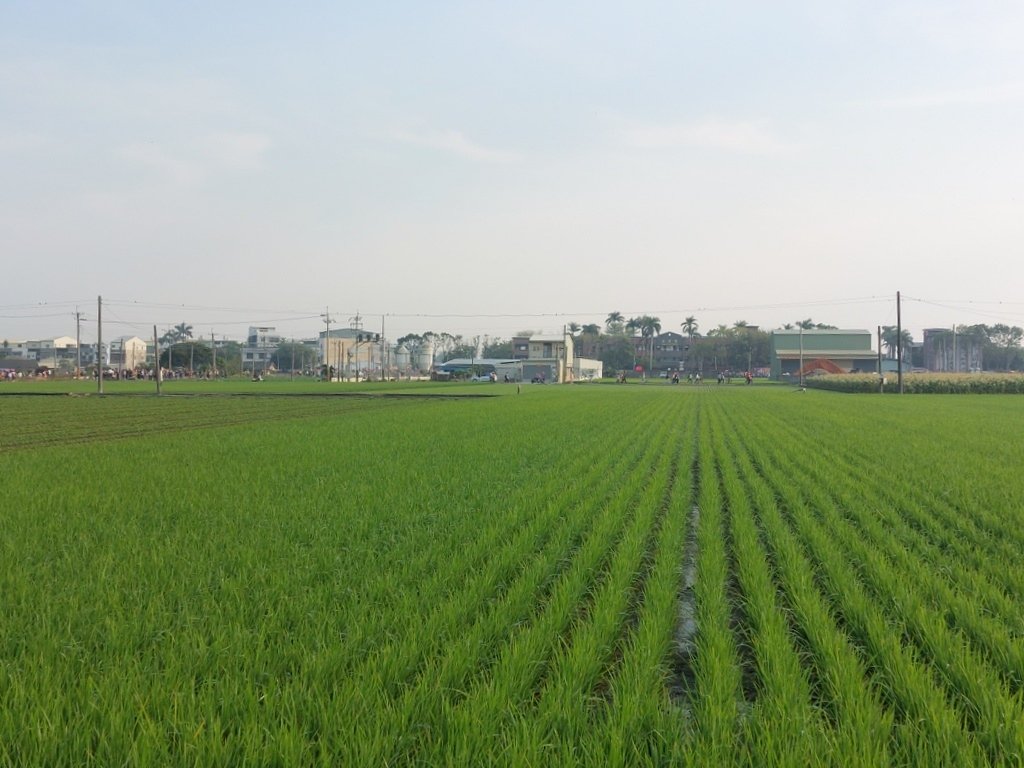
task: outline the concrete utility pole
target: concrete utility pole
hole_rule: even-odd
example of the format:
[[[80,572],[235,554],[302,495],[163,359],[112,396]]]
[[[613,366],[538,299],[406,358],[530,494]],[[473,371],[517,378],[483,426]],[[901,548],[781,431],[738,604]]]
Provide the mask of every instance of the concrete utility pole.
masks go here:
[[[161,379],[160,356],[160,350],[159,339],[156,324],[153,327],[153,333],[155,353],[155,363],[154,370],[156,382],[156,392],[159,396],[161,393]]]
[[[882,333],[881,326],[876,326],[877,342],[877,370],[879,378],[879,391],[880,393],[884,391],[884,376],[882,366]]]
[[[325,374],[328,381],[331,381],[330,364],[330,337],[329,333],[332,320],[329,314],[329,308],[325,306],[325,313],[320,314],[326,325],[325,348],[325,359],[324,363],[325,367]]]
[[[98,391],[99,395],[103,393],[103,367],[102,351],[103,347],[102,340],[102,297],[98,295],[97,332],[97,371]]]
[[[75,371],[76,378],[81,376],[81,353],[80,330],[81,321],[85,319],[81,312],[79,312],[76,305],[75,318],[76,316],[76,373]]]
[[[799,332],[799,385],[802,390],[804,384],[804,360],[803,337],[803,328],[801,325]]]

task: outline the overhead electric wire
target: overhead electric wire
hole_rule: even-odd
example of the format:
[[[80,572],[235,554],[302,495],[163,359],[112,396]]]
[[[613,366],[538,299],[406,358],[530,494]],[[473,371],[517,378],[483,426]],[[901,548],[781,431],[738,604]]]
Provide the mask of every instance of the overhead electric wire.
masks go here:
[[[148,337],[150,326],[178,325],[182,314],[203,312],[203,318],[189,318],[189,324],[198,327],[220,327],[238,334],[241,326],[267,326],[320,321],[321,310],[157,302],[136,299],[102,298],[103,305],[110,313],[108,324],[134,329],[140,335]],[[491,336],[514,334],[532,326],[532,332],[546,332],[582,318],[600,318],[602,327],[608,310],[577,312],[562,311],[538,312],[385,312],[340,309],[335,312],[340,317],[355,315],[392,322],[389,330],[398,335],[409,330],[412,320],[448,327],[444,330],[460,334],[479,333],[486,325]],[[637,315],[670,316],[702,315],[706,322],[708,315],[736,312],[771,312],[878,304],[891,308],[883,314],[890,317],[894,295],[885,294],[821,299],[740,304],[703,305],[686,307],[619,311],[624,319]],[[904,300],[935,307],[946,311],[1011,322],[1024,315],[1024,302],[997,300],[933,300],[903,294]],[[87,306],[95,300],[72,300],[0,306],[0,320],[31,321],[73,316],[74,312],[54,312],[54,308]],[[140,313],[145,319],[129,319]]]

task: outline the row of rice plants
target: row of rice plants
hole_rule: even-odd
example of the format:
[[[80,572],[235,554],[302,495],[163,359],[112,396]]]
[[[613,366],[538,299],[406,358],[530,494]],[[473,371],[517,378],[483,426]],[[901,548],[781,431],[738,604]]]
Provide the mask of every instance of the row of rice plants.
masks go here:
[[[631,398],[620,419],[594,418],[592,403],[545,408],[543,395],[533,400],[406,408],[222,428],[91,446],[86,454],[75,446],[9,454],[3,460],[20,478],[0,545],[12,556],[0,570],[5,595],[19,595],[0,633],[5,654],[0,738],[10,762],[59,764],[88,755],[105,764],[131,753],[151,762],[237,763],[246,759],[314,763],[354,754],[377,762],[456,750],[458,718],[473,723],[473,702],[486,701],[488,684],[500,674],[530,708],[537,681],[546,679],[573,619],[594,609],[595,573],[607,584],[618,542],[636,540],[624,528],[652,475],[639,467],[657,466],[667,438],[649,443],[649,424],[666,422],[677,406],[652,398]],[[85,482],[40,495],[54,463]],[[375,678],[372,674],[386,645],[406,661]],[[371,745],[370,736],[405,723],[404,738]],[[591,423],[594,442],[581,452],[579,423]],[[139,493],[118,494],[126,466]],[[534,670],[530,654],[540,647],[548,661]],[[520,690],[521,669],[533,670],[534,681]],[[62,693],[46,699],[31,694],[40,688]],[[353,746],[352,735],[367,736],[362,749]],[[372,686],[345,685],[349,675]],[[520,482],[523,476],[543,479],[537,486]],[[512,557],[511,545],[521,546],[521,562]],[[500,694],[491,707],[505,711]],[[622,474],[634,479],[618,489]],[[420,643],[408,654],[399,646]]]
[[[780,609],[786,614],[799,651],[806,658],[812,698],[825,722],[823,737],[827,744],[818,757],[822,762],[855,765],[886,765],[891,763],[890,744],[893,714],[883,706],[875,690],[864,682],[869,678],[864,661],[834,613],[831,595],[821,592],[816,581],[815,564],[785,521],[779,508],[775,491],[759,472],[744,447],[746,435],[731,425],[723,431],[724,443],[756,511],[755,519],[765,546],[765,554],[781,602]],[[817,761],[808,757],[808,764]]]
[[[908,754],[925,761],[959,759],[983,763],[978,740],[958,724],[965,713],[950,711],[944,690],[935,683],[928,658],[915,653],[890,631],[893,623],[902,624],[901,618],[888,610],[888,591],[885,600],[865,573],[876,572],[883,557],[865,548],[852,554],[842,548],[852,540],[841,536],[817,492],[815,481],[794,472],[791,456],[801,454],[796,451],[783,452],[772,446],[751,445],[751,450],[759,467],[785,501],[793,524],[819,562],[823,588],[835,591],[840,597],[844,620],[858,642],[863,644],[874,675],[879,678],[899,716],[898,727],[912,732],[901,736],[913,744]]]
[[[886,458],[886,473],[877,472],[878,450],[848,438],[833,441],[828,465],[816,464],[809,467],[821,487],[831,486],[847,497],[873,497],[879,500],[872,507],[872,520],[881,515],[886,521],[887,534],[899,531],[898,540],[927,561],[942,561],[945,566],[936,573],[958,590],[965,591],[965,601],[982,605],[987,613],[994,613],[1010,632],[1019,632],[1023,626],[1018,597],[1024,594],[1024,572],[1017,563],[1022,543],[1016,543],[1013,521],[1017,511],[1013,505],[996,508],[969,497],[954,505],[947,490],[951,476],[965,471],[961,467],[951,473],[941,460],[914,461],[915,472],[911,481],[895,483],[892,476],[905,477],[899,454]],[[903,456],[927,457],[943,439],[933,431],[932,440],[907,438]],[[794,442],[808,439],[805,426],[771,417],[775,433],[788,433]],[[980,456],[992,456],[1002,444],[997,436],[984,437],[991,445],[978,450]],[[990,484],[986,482],[989,471],[978,465],[973,486],[979,489]],[[841,413],[832,412],[833,429],[843,422]],[[1006,488],[1006,479],[995,479],[991,484]],[[957,463],[968,460],[958,456]]]
[[[323,462],[318,446],[345,443],[334,439],[339,423],[306,421],[217,431],[209,441],[186,435],[96,447],[86,453],[70,448],[7,456],[5,469],[17,464],[24,470],[14,490],[3,540],[12,557],[4,560],[4,594],[24,594],[4,624],[4,636],[17,644],[11,653],[21,657],[42,639],[48,650],[34,663],[20,657],[6,713],[11,717],[2,742],[24,746],[37,764],[53,753],[31,751],[31,730],[17,730],[17,724],[45,720],[69,734],[63,740],[44,728],[35,747],[80,755],[94,734],[103,733],[105,754],[113,760],[143,714],[171,730],[149,735],[168,756],[199,748],[208,732],[200,725],[216,721],[229,705],[243,705],[241,723],[263,723],[270,739],[291,728],[272,707],[307,702],[345,646],[346,620],[359,620],[375,610],[346,611],[360,576],[349,568],[345,555],[358,553],[363,563],[392,546],[439,540],[434,517],[414,514],[423,496],[407,492],[404,504],[378,510],[399,515],[360,525],[378,493],[380,461],[354,485],[313,482],[319,472],[337,480],[359,475],[366,463],[351,455],[342,471]],[[62,486],[58,495],[40,497],[38,489],[51,480],[54,462],[82,481],[80,487]],[[169,493],[117,496],[126,467],[134,467],[133,483],[170,489]],[[65,694],[49,700],[30,695],[40,681]],[[373,434],[355,418],[342,424],[366,440]],[[83,703],[102,700],[119,703],[109,711],[97,711]],[[484,487],[508,468],[494,461],[493,474],[482,478]],[[95,684],[106,691],[101,700],[84,695]],[[351,546],[347,534],[359,536],[361,546]]]
[[[920,521],[928,516],[919,508],[903,500],[890,498],[890,486],[878,477],[837,455],[833,455],[827,468],[818,463],[803,467],[818,488],[830,487],[830,494],[844,503],[839,512],[849,519],[859,533],[858,546],[869,546],[882,553],[908,577],[913,576],[933,610],[941,611],[947,620],[964,633],[1015,692],[1020,690],[1024,673],[1024,644],[1019,637],[1024,625],[1019,607],[991,576],[1001,573],[1018,573],[1014,563],[1000,565],[998,558],[980,557],[980,542],[956,538],[940,547],[930,541],[907,521]],[[960,555],[965,549],[973,564],[963,563]],[[922,568],[922,563],[943,563],[941,568]]]
[[[863,582],[889,614],[892,621],[902,628],[921,650],[922,656],[943,681],[948,690],[948,697],[960,710],[974,733],[996,761],[1023,757],[1017,751],[1024,742],[1024,709],[982,655],[969,645],[959,628],[965,618],[956,602],[938,602],[937,596],[950,597],[951,590],[936,590],[928,563],[912,557],[898,541],[879,532],[875,512],[863,510],[863,494],[843,497],[836,487],[825,493],[816,477],[804,475],[809,498],[834,540],[846,548],[849,558],[858,564]],[[853,516],[851,521],[846,520],[844,512]]]
[[[427,625],[416,624],[414,646],[430,645],[435,647],[415,682],[401,691],[401,696],[392,696],[387,671],[369,663],[370,679],[349,681],[357,698],[373,700],[352,713],[351,723],[360,735],[351,742],[361,751],[353,759],[369,758],[377,752],[397,757],[422,749],[421,740],[436,738],[436,732],[445,729],[441,716],[460,699],[472,675],[484,677],[495,660],[500,644],[514,628],[528,622],[538,601],[546,600],[571,562],[571,556],[595,535],[599,540],[621,523],[605,512],[610,499],[619,494],[618,477],[636,470],[643,454],[614,454],[606,464],[595,463],[592,456],[578,453],[575,465],[564,467],[570,479],[560,474],[551,476],[529,492],[540,507],[536,521],[540,530],[550,529],[550,540],[532,546],[514,545],[507,550],[522,572],[510,575],[491,596],[468,602],[468,611],[439,632]],[[463,601],[466,595],[454,593],[451,601]],[[431,595],[423,590],[422,596],[429,604]]]
[[[5,478],[14,478],[0,530],[0,763],[382,763],[923,764],[1012,762],[1019,733],[1019,567],[1004,556],[1018,550],[1013,472],[997,466],[978,482],[992,456],[1013,456],[1011,399],[949,398],[971,418],[933,408],[931,399],[863,399],[774,388],[525,388],[523,396],[360,408],[266,411],[258,422],[219,426],[183,433],[169,419],[160,433],[103,444],[10,451],[0,457]],[[686,660],[684,707],[669,700],[689,520],[695,520],[697,634]],[[975,483],[943,478],[945,453],[927,443],[964,431],[953,460]]]
[[[1024,719],[1018,686],[1021,670],[1012,663],[1000,673],[987,662],[990,657],[1007,657],[998,649],[1013,641],[1006,631],[986,622],[970,602],[946,586],[921,559],[912,556],[894,535],[892,526],[881,527],[880,516],[886,516],[887,505],[874,503],[864,485],[849,481],[835,461],[829,461],[827,468],[804,453],[796,452],[788,460],[802,478],[809,497],[838,541],[844,543],[854,560],[860,563],[864,580],[879,600],[893,608],[895,621],[900,621],[949,688],[951,698],[958,701],[965,716],[992,756],[1002,760],[1022,757],[1017,752],[1024,743]],[[975,640],[984,639],[982,647],[974,647],[964,633],[975,627]],[[1008,690],[1008,680],[1018,691]]]
[[[660,533],[644,563],[648,570],[639,574],[633,589],[641,603],[631,611],[634,621],[622,646],[619,666],[609,680],[603,710],[592,728],[597,737],[593,753],[603,758],[595,761],[615,765],[665,764],[683,762],[685,757],[683,735],[686,728],[683,710],[669,700],[669,691],[673,684],[674,669],[670,661],[678,656],[680,609],[680,553],[685,551],[694,501],[693,468],[696,457],[696,409],[693,403],[684,403],[684,410],[672,419],[678,423],[676,442],[678,450],[662,503],[664,510]]]
[[[71,397],[3,396],[0,403],[6,415],[5,428],[0,434],[0,452],[56,445],[126,438],[270,420],[300,419],[322,414],[374,408],[408,406],[409,402],[398,399],[378,399],[367,402],[361,399],[347,398],[192,397],[194,398],[146,396]]]
[[[809,682],[802,664],[800,649],[792,645],[790,629],[777,599],[776,588],[754,518],[749,490],[741,479],[734,459],[724,440],[726,432],[720,408],[705,407],[701,417],[709,426],[709,438],[712,444],[708,459],[714,461],[721,481],[723,506],[727,522],[726,540],[730,550],[732,578],[736,581],[735,611],[741,615],[736,629],[741,647],[748,648],[751,656],[750,685],[755,689],[746,694],[752,705],[743,722],[743,739],[749,754],[743,759],[755,765],[779,765],[804,755],[808,759],[823,752],[822,724],[813,706]]]
[[[1020,483],[1019,467],[1024,463],[1024,442],[1019,440],[1019,419],[1024,416],[1024,399],[969,397],[952,399],[936,398],[879,401],[879,407],[857,415],[858,408],[835,408],[836,401],[825,396],[813,404],[823,417],[831,413],[830,429],[842,430],[843,436],[836,435],[836,446],[857,456],[865,466],[878,467],[895,492],[912,496],[928,507],[936,506],[951,510],[962,523],[948,520],[951,525],[988,531],[992,543],[1001,542],[1006,556],[1024,547],[1024,512],[1014,498]],[[861,430],[874,428],[877,423],[886,439],[865,441]]]
[[[693,752],[715,765],[738,764],[740,759],[740,703],[743,699],[741,666],[736,638],[731,628],[732,608],[728,593],[729,563],[724,543],[721,494],[711,444],[710,421],[704,417],[699,420],[697,502],[700,511],[697,535],[697,580],[695,586],[697,636],[691,662],[695,679],[689,695],[689,705],[693,718]]]
[[[481,677],[445,717],[448,728],[440,740],[434,734],[424,753],[426,761],[465,764],[479,754],[521,754],[526,761],[567,759],[567,753],[579,755],[587,750],[589,719],[581,713],[582,722],[574,720],[573,737],[562,737],[550,718],[559,714],[544,703],[566,701],[555,693],[564,681],[571,685],[577,673],[575,690],[593,680],[593,663],[603,657],[577,659],[573,658],[574,623],[600,613],[596,600],[609,593],[601,587],[616,578],[616,565],[624,561],[623,555],[644,538],[651,524],[651,486],[658,487],[652,480],[658,469],[644,469],[619,478],[619,489],[600,509],[601,534],[588,537],[531,622],[515,628],[504,644],[489,676]],[[640,467],[664,466],[666,451],[666,429],[624,446],[640,454]],[[578,660],[583,671],[574,668],[567,680],[562,671]]]
[[[522,734],[538,746],[550,742],[555,733],[563,758],[599,758],[604,744],[593,738],[594,730],[607,706],[609,681],[616,676],[631,625],[635,621],[638,602],[643,600],[650,571],[649,562],[663,534],[665,518],[669,511],[666,498],[678,476],[678,462],[684,445],[692,441],[685,431],[680,430],[679,416],[673,412],[673,418],[661,419],[657,427],[648,430],[647,439],[656,450],[649,474],[632,503],[637,510],[634,522],[626,531],[603,578],[592,582],[587,600],[579,606],[577,616],[552,661],[550,673],[538,693],[535,713],[526,713],[510,746],[518,746]]]
[[[387,680],[370,681],[370,687],[356,685],[349,701],[353,706],[338,713],[337,720],[342,723],[349,722],[356,731],[356,739],[347,739],[349,728],[342,728],[335,745],[339,753],[357,759],[379,759],[381,754],[397,760],[402,755],[416,754],[419,748],[415,743],[417,736],[436,738],[437,734],[451,734],[445,718],[437,719],[459,696],[456,689],[448,689],[446,673],[458,677],[471,673],[484,674],[489,665],[485,657],[489,655],[487,648],[474,645],[465,646],[461,641],[463,626],[458,633],[452,632],[455,647],[445,646],[445,655],[427,661],[397,700],[377,696],[375,691],[387,689]],[[476,639],[490,638],[491,642],[523,621],[522,612],[528,605],[524,598],[539,596],[522,587],[540,578],[542,590],[547,588],[548,579],[541,570],[530,568],[504,595],[497,595],[479,622],[469,628],[469,635]],[[563,483],[555,498],[581,490]],[[494,516],[481,509],[475,514],[504,523],[504,513]],[[571,516],[577,526],[581,520],[588,526],[591,515]],[[540,487],[532,490],[544,501],[548,495],[547,489]],[[459,651],[467,648],[474,653],[468,658],[462,658]],[[556,561],[553,573],[558,573],[562,565]],[[431,595],[420,592],[423,599],[429,603]],[[571,473],[576,473],[577,467],[562,467]],[[546,554],[548,561],[556,549],[549,549]],[[521,554],[527,559],[533,554],[528,550]],[[630,463],[639,458],[626,456]],[[610,519],[611,525],[619,525],[614,519]],[[428,635],[424,635],[427,643],[432,643]],[[518,613],[510,618],[509,611]],[[453,686],[461,684],[451,680]]]
[[[974,741],[960,726],[960,714],[947,704],[943,691],[934,683],[930,669],[892,630],[888,616],[860,581],[857,570],[818,519],[813,504],[806,501],[788,473],[771,465],[764,453],[750,445],[755,462],[784,502],[788,520],[816,565],[820,590],[832,594],[838,618],[862,653],[875,685],[897,715],[896,726],[904,755],[923,764],[946,764],[957,761],[982,763],[982,755]]]

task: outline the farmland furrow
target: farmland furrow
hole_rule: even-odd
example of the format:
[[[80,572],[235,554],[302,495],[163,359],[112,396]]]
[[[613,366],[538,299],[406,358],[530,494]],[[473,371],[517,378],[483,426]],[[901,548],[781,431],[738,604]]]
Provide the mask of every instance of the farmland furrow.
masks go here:
[[[727,448],[726,436],[729,432],[723,421],[720,407],[707,406],[703,411],[712,428],[713,449],[722,485],[738,599],[742,600],[742,626],[737,630],[742,643],[749,647],[751,680],[747,683],[757,689],[746,697],[752,708],[743,725],[752,762],[756,765],[776,765],[785,763],[793,754],[818,754],[824,746],[821,736],[822,724],[812,706],[810,684],[802,665],[799,650],[792,646],[788,624],[777,601],[777,591],[754,519],[748,488],[740,477],[731,447]]]
[[[697,629],[694,655],[695,685],[689,695],[689,707],[693,716],[695,751],[714,765],[731,765],[740,762],[742,682],[740,657],[732,627],[732,609],[727,589],[730,576],[724,542],[724,527],[721,497],[712,445],[709,421],[702,415],[699,421],[697,460],[699,477],[698,502],[700,513],[697,536],[697,579],[695,587]]]
[[[680,708],[670,705],[670,684],[675,647],[680,586],[679,559],[686,546],[693,499],[692,477],[696,439],[696,407],[687,402],[679,439],[680,454],[676,459],[671,485],[663,502],[666,510],[663,526],[653,554],[653,561],[645,582],[643,602],[623,648],[621,661],[609,680],[605,706],[593,729],[602,737],[597,743],[600,755],[611,765],[624,765],[649,760],[657,765],[681,758],[678,741],[671,735],[684,733],[685,724]]]

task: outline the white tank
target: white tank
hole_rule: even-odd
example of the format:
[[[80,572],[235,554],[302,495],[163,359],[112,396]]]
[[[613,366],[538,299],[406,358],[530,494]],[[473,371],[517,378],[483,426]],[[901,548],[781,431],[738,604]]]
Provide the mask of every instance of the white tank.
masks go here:
[[[395,364],[402,372],[410,365],[410,353],[408,348],[403,344],[395,349]]]
[[[422,371],[429,371],[433,368],[434,348],[432,343],[424,343],[418,351],[415,359],[413,363],[415,367]]]

